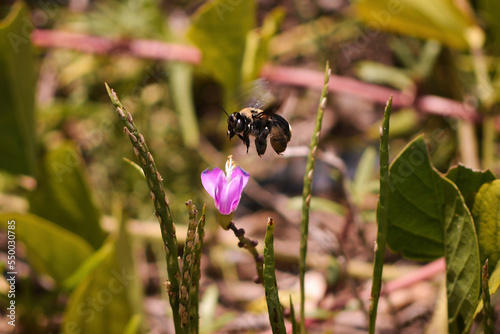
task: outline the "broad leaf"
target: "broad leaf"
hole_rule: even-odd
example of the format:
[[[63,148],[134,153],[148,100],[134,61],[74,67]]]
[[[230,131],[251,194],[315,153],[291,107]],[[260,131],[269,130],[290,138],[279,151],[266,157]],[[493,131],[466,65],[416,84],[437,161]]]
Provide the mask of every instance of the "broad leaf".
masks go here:
[[[246,41],[247,33],[255,26],[255,1],[229,1],[217,0],[210,1],[203,5],[194,16],[192,25],[188,34],[189,38],[203,51],[202,67],[222,84],[225,91],[226,102],[231,101],[234,97],[234,93],[241,84],[241,70]]]
[[[500,258],[500,180],[495,180],[492,182],[483,184],[479,190],[475,198],[474,207],[472,212],[476,223],[478,233],[479,245],[481,256],[481,263],[484,263],[487,258],[489,259],[489,265],[491,269],[495,268]]]
[[[422,136],[419,136],[408,145],[392,164],[390,171],[391,190],[390,194],[388,243],[389,247],[409,258],[429,260],[444,256],[446,263],[449,333],[462,332],[469,327],[478,301],[480,289],[480,271],[479,252],[473,220],[461,194],[455,184],[435,171],[430,164],[429,156]]]
[[[87,240],[95,248],[99,248],[104,239],[104,233],[99,224],[100,215],[93,202],[84,174],[84,162],[79,152],[71,144],[65,144],[47,153],[40,169],[37,187],[30,197],[30,204],[31,212],[51,221]]]
[[[467,36],[469,29],[474,26],[474,19],[467,13],[454,4],[453,0],[422,0],[418,1],[406,0],[396,1],[374,0],[358,0],[355,5],[357,15],[371,27],[363,37],[367,39],[379,30],[387,31],[409,35],[425,39],[435,39],[450,47],[464,49],[468,47]]]
[[[494,175],[490,170],[484,171],[475,171],[469,168],[459,164],[459,165],[450,169],[446,175],[446,177],[452,181],[459,189],[470,211],[471,211],[474,203],[474,199],[481,186],[485,183],[490,182],[496,179]],[[477,223],[476,226],[477,229]]]
[[[132,322],[140,321],[137,317],[141,314],[142,306],[138,277],[133,267],[128,241],[122,225],[118,237],[111,237],[97,253],[95,259],[100,259],[100,263],[80,282],[72,294],[65,311],[62,329],[68,333],[101,333],[120,334],[130,329]],[[135,323],[134,327],[139,326]]]
[[[10,12],[0,23],[0,150],[2,158],[0,160],[0,168],[15,174],[26,174],[33,175],[35,167],[35,130],[34,111],[35,79],[32,46],[30,40],[32,25],[28,18],[26,6],[21,1],[17,1],[11,8]]]
[[[30,214],[12,213],[0,214],[0,226],[6,230],[8,227],[8,221],[15,221],[15,228],[14,230],[17,241],[22,242],[25,246],[28,260],[35,270],[50,275],[56,282],[60,283],[68,277],[83,263],[85,259],[91,255],[93,250],[90,244],[77,235],[68,231],[53,223],[35,215]]]
[[[412,259],[431,260],[444,256],[444,227],[443,206],[444,202],[441,176],[431,167],[423,138],[421,135],[408,145],[392,164],[390,170],[390,183],[389,218],[388,245],[394,252],[400,252],[405,256]]]

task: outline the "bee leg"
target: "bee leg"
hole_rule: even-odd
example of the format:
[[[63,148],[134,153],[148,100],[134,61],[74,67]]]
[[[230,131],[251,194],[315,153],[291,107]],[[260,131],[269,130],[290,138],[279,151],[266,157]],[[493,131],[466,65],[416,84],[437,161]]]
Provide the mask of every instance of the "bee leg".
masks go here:
[[[255,140],[255,144],[257,151],[258,155],[261,156],[265,153],[267,146],[267,138],[270,132],[268,127],[265,127],[263,131],[257,136]]]
[[[237,134],[239,138],[243,141],[246,146],[247,150],[247,154],[249,149],[250,143],[248,134],[244,134],[244,135]]]

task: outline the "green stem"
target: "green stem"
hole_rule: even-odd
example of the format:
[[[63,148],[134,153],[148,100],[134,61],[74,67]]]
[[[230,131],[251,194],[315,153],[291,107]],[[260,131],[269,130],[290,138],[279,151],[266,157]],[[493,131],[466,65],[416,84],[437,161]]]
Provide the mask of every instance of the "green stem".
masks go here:
[[[306,334],[305,323],[305,286],[304,282],[306,267],[307,243],[308,237],[309,214],[312,186],[314,171],[316,153],[320,135],[323,116],[326,103],[330,70],[328,62],[326,63],[324,86],[321,94],[319,106],[317,112],[316,122],[312,138],[311,137],[310,148],[304,178],[303,192],[302,215],[300,231],[301,233],[299,267],[300,289],[301,302],[300,307],[300,319],[301,333]]]
[[[274,222],[272,218],[268,218],[265,240],[264,255],[264,285],[269,317],[270,322],[273,334],[282,334],[286,333],[282,309],[279,299],[277,284],[275,273],[274,242]]]
[[[380,190],[379,201],[377,211],[377,220],[378,224],[377,237],[375,248],[375,253],[371,299],[369,310],[369,334],[375,334],[375,328],[378,304],[381,290],[383,266],[384,262],[388,224],[388,211],[389,189],[389,123],[392,106],[392,95],[385,108],[384,118],[381,130],[380,153]]]
[[[174,322],[176,334],[185,333],[181,326],[181,320],[179,312],[179,294],[180,272],[178,257],[178,249],[175,228],[171,215],[168,200],[165,194],[162,182],[162,178],[156,167],[153,157],[151,154],[142,134],[137,129],[133,121],[132,115],[126,111],[113,90],[106,83],[105,85],[109,96],[113,104],[116,108],[117,113],[124,126],[124,131],[128,136],[134,148],[134,152],[137,157],[144,172],[153,202],[155,209],[155,214],[159,221],[162,238],[165,248],[168,277],[166,284]]]
[[[192,275],[191,299],[189,314],[189,334],[199,334],[199,283],[201,275],[201,267],[200,269],[201,261],[203,240],[205,235],[204,231],[205,221],[206,206],[204,204],[202,211],[202,215],[198,223],[196,231],[196,235],[194,241],[194,257]]]
[[[290,302],[290,317],[292,325],[292,334],[298,334],[299,332],[299,327],[298,329],[295,313],[295,311],[292,300],[292,296],[291,295],[289,296]]]
[[[491,304],[489,287],[488,278],[488,259],[487,259],[482,269],[482,288],[483,310],[484,334],[494,334],[494,314],[493,309]]]
[[[195,239],[197,224],[197,217],[198,211],[195,206],[190,199],[186,204],[189,214],[189,220],[186,239],[184,249],[182,261],[182,271],[180,291],[180,307],[179,311],[181,318],[181,326],[186,328],[189,333],[189,328],[188,324],[191,298],[192,280],[192,274],[194,262],[195,243]]]
[[[484,39],[484,35],[480,28],[475,28],[470,30],[468,38],[470,46],[474,71],[476,79],[476,95],[480,101],[480,108],[485,116],[482,123],[483,129],[482,152],[482,158],[481,160],[482,168],[492,168],[495,157],[495,133],[493,121],[493,108],[495,101],[495,91],[489,75],[487,62],[483,52]]]

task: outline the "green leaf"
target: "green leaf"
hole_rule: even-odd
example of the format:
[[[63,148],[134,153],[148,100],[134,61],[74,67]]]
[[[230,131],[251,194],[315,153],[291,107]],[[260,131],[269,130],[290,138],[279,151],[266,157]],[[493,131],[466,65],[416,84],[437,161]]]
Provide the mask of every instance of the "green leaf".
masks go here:
[[[93,249],[85,240],[53,223],[35,215],[18,213],[4,213],[0,215],[0,226],[7,230],[9,221],[15,221],[15,229],[7,231],[15,231],[16,241],[23,243],[26,249],[28,259],[33,268],[39,272],[48,274],[59,284],[73,273],[84,261],[88,257],[92,254]]]
[[[217,0],[210,1],[203,5],[194,16],[192,25],[188,33],[188,37],[196,44],[203,53],[202,67],[210,74],[221,83],[225,91],[226,102],[230,102],[234,98],[234,94],[241,84],[241,70],[247,35],[247,33],[255,26],[255,16],[256,6],[255,1],[232,1]]]
[[[94,205],[84,171],[84,162],[79,151],[71,144],[66,143],[47,153],[40,169],[40,174],[37,179],[38,185],[30,197],[30,207],[31,212],[51,221],[80,236],[90,243],[96,250],[102,244],[105,235],[99,224],[100,214]]]
[[[390,191],[388,244],[391,249],[401,252],[405,256],[410,258],[431,260],[444,255],[446,262],[446,268],[448,304],[448,317],[449,333],[465,332],[470,326],[474,310],[479,300],[480,284],[480,271],[479,252],[476,235],[472,218],[463,198],[455,184],[435,171],[430,164],[428,153],[422,136],[419,136],[409,144],[393,163],[390,170],[391,192]]]
[[[388,245],[394,252],[400,252],[408,258],[426,260],[432,260],[444,255],[444,239],[443,194],[441,176],[431,167],[423,138],[419,136],[404,149],[392,164],[390,170],[390,183],[389,218]]]
[[[484,183],[490,182],[496,179],[494,175],[490,170],[482,171],[475,171],[463,165],[460,164],[450,169],[446,175],[447,178],[454,182],[460,191],[470,211],[472,211],[474,200],[479,189]]]
[[[265,18],[262,27],[257,28],[252,30],[248,33],[242,67],[243,82],[247,83],[258,78],[261,69],[265,62],[269,60],[268,49],[268,45],[272,37],[276,35],[280,27],[285,15],[285,11],[282,7],[277,7],[270,12]]]
[[[495,268],[500,258],[500,180],[495,180],[491,182],[483,184],[476,195],[472,212],[477,226],[478,235],[481,258],[481,263],[484,263],[487,257],[489,261],[490,268]]]
[[[360,0],[355,3],[355,8],[358,16],[370,27],[364,37],[369,39],[373,31],[381,30],[409,35],[424,39],[436,39],[448,46],[461,49],[468,48],[467,36],[470,28],[474,27],[474,19],[469,14],[462,10],[451,0],[424,0],[418,1],[406,0],[396,1],[374,0]]]
[[[97,251],[96,258],[102,259],[99,265],[81,281],[71,295],[65,311],[62,329],[68,333],[112,333],[120,334],[134,327],[139,328],[138,322],[142,319],[142,302],[140,298],[140,288],[136,273],[133,267],[128,241],[122,223],[117,237],[112,237]]]
[[[355,68],[356,74],[361,80],[372,83],[391,86],[398,89],[403,90],[413,85],[413,82],[409,74],[409,71],[375,62],[371,61],[361,61],[356,64]]]
[[[11,8],[10,12],[5,19],[0,21],[0,99],[1,103],[0,120],[0,151],[2,155],[0,162],[0,168],[12,173],[33,175],[35,171],[35,127],[34,112],[35,78],[32,47],[30,40],[32,25],[28,17],[28,11],[23,1],[17,1]]]
[[[443,177],[443,193],[445,201],[444,205],[446,278],[447,293],[448,301],[448,324],[450,333],[467,333],[472,323],[474,311],[479,302],[481,278],[479,254],[478,244],[473,221],[469,211],[466,206],[463,199],[455,185]]]

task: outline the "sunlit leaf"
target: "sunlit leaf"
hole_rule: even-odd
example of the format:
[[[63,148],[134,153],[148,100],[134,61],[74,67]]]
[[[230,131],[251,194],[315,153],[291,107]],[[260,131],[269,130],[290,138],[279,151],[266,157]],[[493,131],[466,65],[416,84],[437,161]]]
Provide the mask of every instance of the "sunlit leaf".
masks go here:
[[[37,271],[50,275],[56,282],[60,283],[72,274],[84,261],[88,257],[92,254],[93,250],[90,244],[77,235],[53,223],[35,215],[18,213],[4,213],[0,215],[0,225],[3,229],[7,229],[10,221],[15,221],[15,229],[10,231],[14,231],[16,241],[22,242],[26,249],[28,259],[30,263]]]
[[[370,38],[379,30],[399,33],[425,39],[435,39],[450,47],[464,49],[468,47],[467,36],[469,29],[474,26],[474,20],[469,13],[461,9],[451,0],[424,0],[418,1],[406,0],[396,1],[374,0],[360,0],[355,3],[356,14],[370,27],[366,32],[365,38]]]
[[[459,189],[470,211],[472,211],[473,206],[475,197],[481,186],[485,183],[490,182],[496,179],[493,173],[489,170],[485,171],[481,171],[473,170],[463,165],[459,164],[459,165],[450,169],[446,175],[447,178],[454,182]]]
[[[216,0],[205,3],[193,17],[193,23],[188,34],[189,38],[199,47],[203,54],[202,67],[223,85],[225,92],[226,101],[230,101],[234,97],[234,93],[241,84],[241,69],[245,47],[247,34],[255,26],[255,9],[256,5],[254,1],[230,1]]]
[[[401,253],[408,258],[430,260],[444,256],[446,261],[446,268],[448,304],[448,318],[449,332],[454,333],[461,332],[469,328],[473,314],[479,300],[480,284],[480,273],[479,250],[473,220],[463,198],[455,184],[435,171],[430,163],[423,136],[419,136],[409,144],[393,163],[390,170],[391,188],[389,206],[389,223],[388,244],[390,248]]]
[[[1,155],[0,168],[15,174],[33,174],[35,169],[35,130],[34,109],[35,79],[32,48],[30,37],[32,26],[27,14],[27,9],[22,1],[17,1],[11,8],[10,12],[0,23],[0,149]]]
[[[51,221],[87,240],[94,248],[98,248],[104,239],[104,233],[99,224],[100,214],[93,202],[84,171],[85,164],[82,157],[75,147],[67,143],[47,153],[40,169],[40,174],[37,180],[38,186],[31,195],[30,200],[31,212]]]
[[[479,246],[481,255],[481,263],[484,263],[488,257],[490,268],[494,268],[497,264],[500,258],[500,180],[495,180],[491,182],[483,184],[475,197],[474,206],[472,211],[476,223],[479,242]]]
[[[253,29],[248,33],[247,40],[242,68],[243,81],[248,82],[257,79],[262,66],[269,59],[268,50],[268,45],[271,39],[278,31],[284,18],[285,12],[284,8],[278,7],[269,13],[264,20],[262,27]]]

